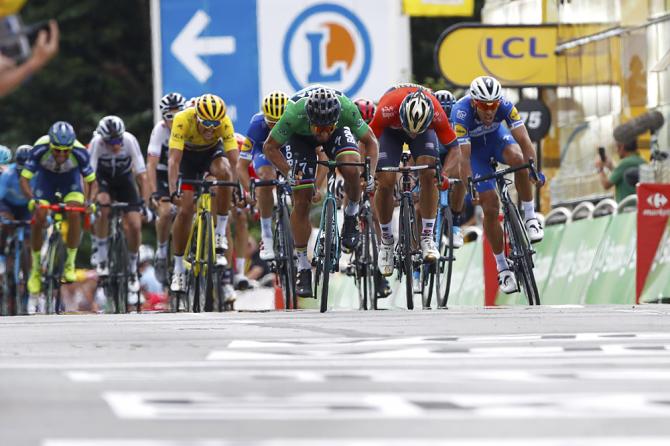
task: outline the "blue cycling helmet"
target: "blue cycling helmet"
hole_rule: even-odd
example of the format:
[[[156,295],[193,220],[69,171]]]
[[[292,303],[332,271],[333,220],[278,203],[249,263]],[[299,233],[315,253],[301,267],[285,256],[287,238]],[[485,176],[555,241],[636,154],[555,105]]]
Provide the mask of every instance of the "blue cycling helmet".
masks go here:
[[[50,143],[57,146],[73,146],[76,139],[76,135],[72,125],[67,122],[63,121],[58,121],[51,126],[48,133]]]
[[[30,153],[33,147],[32,145],[20,145],[16,150],[14,155],[15,161],[18,167],[23,167],[29,158],[30,157]]]
[[[11,163],[12,159],[12,151],[4,145],[0,145],[0,165],[5,165]]]

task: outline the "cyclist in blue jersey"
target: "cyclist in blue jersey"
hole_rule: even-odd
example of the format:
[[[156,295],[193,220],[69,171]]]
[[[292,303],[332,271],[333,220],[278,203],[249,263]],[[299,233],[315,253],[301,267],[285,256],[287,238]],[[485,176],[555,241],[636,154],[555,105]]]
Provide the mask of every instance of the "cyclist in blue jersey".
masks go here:
[[[461,164],[461,178],[466,179],[470,176],[477,178],[493,173],[489,158],[494,157],[498,161],[512,167],[526,163],[531,158],[536,159],[536,153],[524,124],[515,106],[502,95],[502,87],[497,80],[489,76],[482,76],[473,80],[468,93],[453,106],[451,117],[462,153]],[[503,233],[498,218],[500,205],[495,189],[495,180],[476,184],[479,200],[484,212],[484,231],[491,244],[496,260],[500,290],[507,293],[517,292],[518,287],[503,250]],[[535,214],[531,181],[543,185],[545,176],[538,172],[539,178],[530,178],[528,170],[524,169],[515,173],[515,184],[523,207],[525,224],[530,240],[535,243],[541,241],[544,234],[543,229]]]
[[[31,215],[28,209],[28,199],[21,190],[19,185],[20,173],[29,157],[32,145],[21,145],[16,150],[14,157],[15,162],[9,165],[7,169],[0,176],[0,217],[10,220],[29,220]],[[5,241],[8,235],[7,228],[3,227],[2,233],[0,236],[0,274],[4,274],[6,267],[6,260],[4,255],[5,245]]]
[[[262,105],[262,112],[256,114],[252,117],[240,155],[237,166],[237,171],[243,188],[248,192],[250,183],[249,167],[250,163],[260,180],[271,180],[276,179],[276,171],[271,162],[267,160],[263,152],[263,145],[271,130],[283,114],[289,99],[285,93],[280,91],[273,91],[263,98]],[[272,212],[274,204],[273,187],[262,187],[257,190],[258,204],[261,220],[261,231],[260,258],[265,261],[274,259],[272,224]]]
[[[43,240],[43,231],[47,226],[47,209],[36,208],[36,203],[48,204],[57,202],[56,194],[61,193],[63,203],[73,206],[90,205],[97,192],[96,174],[91,165],[87,149],[77,139],[72,125],[62,120],[53,124],[46,135],[37,140],[21,173],[20,185],[23,192],[29,199],[29,209],[34,210],[34,216],[31,228],[32,269],[28,281],[28,290],[31,295],[38,295],[41,290],[41,251]],[[63,279],[67,282],[74,282],[76,278],[75,271],[75,259],[80,240],[82,216],[76,212],[67,212],[68,232],[66,243],[67,253],[63,271]],[[34,176],[38,176],[33,186],[29,183]],[[82,189],[82,176],[85,184]]]
[[[461,183],[453,186],[452,192],[450,198],[450,204],[453,220],[453,240],[454,248],[458,248],[462,247],[464,242],[461,230],[461,218],[466,192],[465,185]],[[439,153],[443,176],[454,178],[460,178],[460,166],[461,152],[458,141],[456,140],[448,145],[439,144]],[[454,95],[450,92],[446,90],[439,90],[434,93],[440,104],[447,116],[451,116],[451,111],[456,101]],[[454,124],[452,120],[452,128]]]

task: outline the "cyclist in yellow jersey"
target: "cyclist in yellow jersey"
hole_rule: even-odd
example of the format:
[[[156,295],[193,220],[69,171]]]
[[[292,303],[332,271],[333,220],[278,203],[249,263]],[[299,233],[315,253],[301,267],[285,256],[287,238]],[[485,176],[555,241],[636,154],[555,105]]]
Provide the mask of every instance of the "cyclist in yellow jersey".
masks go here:
[[[185,292],[185,272],[183,262],[183,256],[195,209],[194,187],[182,185],[181,191],[176,191],[179,173],[185,179],[202,179],[206,172],[218,180],[233,181],[233,173],[230,165],[237,162],[239,152],[231,119],[226,114],[226,104],[219,96],[206,94],[197,99],[194,107],[187,108],[175,115],[169,140],[168,175],[170,198],[179,209],[173,225],[174,272],[170,289],[174,292]],[[217,215],[215,239],[217,264],[226,266],[225,252],[227,248],[226,231],[229,210],[231,206],[232,192],[230,188],[214,188],[213,212]]]

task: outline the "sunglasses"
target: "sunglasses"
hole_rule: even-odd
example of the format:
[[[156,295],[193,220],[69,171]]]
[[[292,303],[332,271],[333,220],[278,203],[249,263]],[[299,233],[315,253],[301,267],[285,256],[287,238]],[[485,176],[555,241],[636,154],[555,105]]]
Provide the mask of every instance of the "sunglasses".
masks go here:
[[[61,152],[68,152],[72,150],[73,148],[73,146],[63,146],[52,144],[50,144],[50,147],[52,151]]]
[[[167,113],[163,114],[163,119],[168,121],[172,121],[174,118],[176,114],[177,113]]]
[[[264,120],[267,126],[271,127],[275,125],[278,121],[273,120],[266,118],[264,118]]]
[[[118,145],[122,144],[123,140],[123,138],[122,137],[118,137],[116,138],[112,138],[103,140],[106,141],[104,142],[110,145]]]
[[[315,125],[311,125],[311,129],[312,133],[316,134],[325,133],[331,133],[335,130],[336,126],[336,124],[330,124],[332,125],[323,126]]]
[[[499,106],[501,101],[485,102],[477,100],[474,100],[475,106],[479,109],[485,111],[489,111],[496,110]]]
[[[220,126],[221,125],[221,121],[217,120],[204,120],[198,117],[197,119],[200,124],[207,128],[216,128]]]

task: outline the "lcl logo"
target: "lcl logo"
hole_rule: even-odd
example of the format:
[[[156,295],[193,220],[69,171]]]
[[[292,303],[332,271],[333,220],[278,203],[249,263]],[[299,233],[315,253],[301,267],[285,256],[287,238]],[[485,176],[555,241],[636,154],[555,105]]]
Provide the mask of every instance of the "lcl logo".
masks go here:
[[[533,58],[546,58],[550,55],[538,52],[538,43],[536,37],[527,38],[514,36],[506,39],[501,42],[496,42],[495,39],[490,37],[485,39],[486,56],[491,59],[500,59],[505,58],[520,59],[527,56]]]

